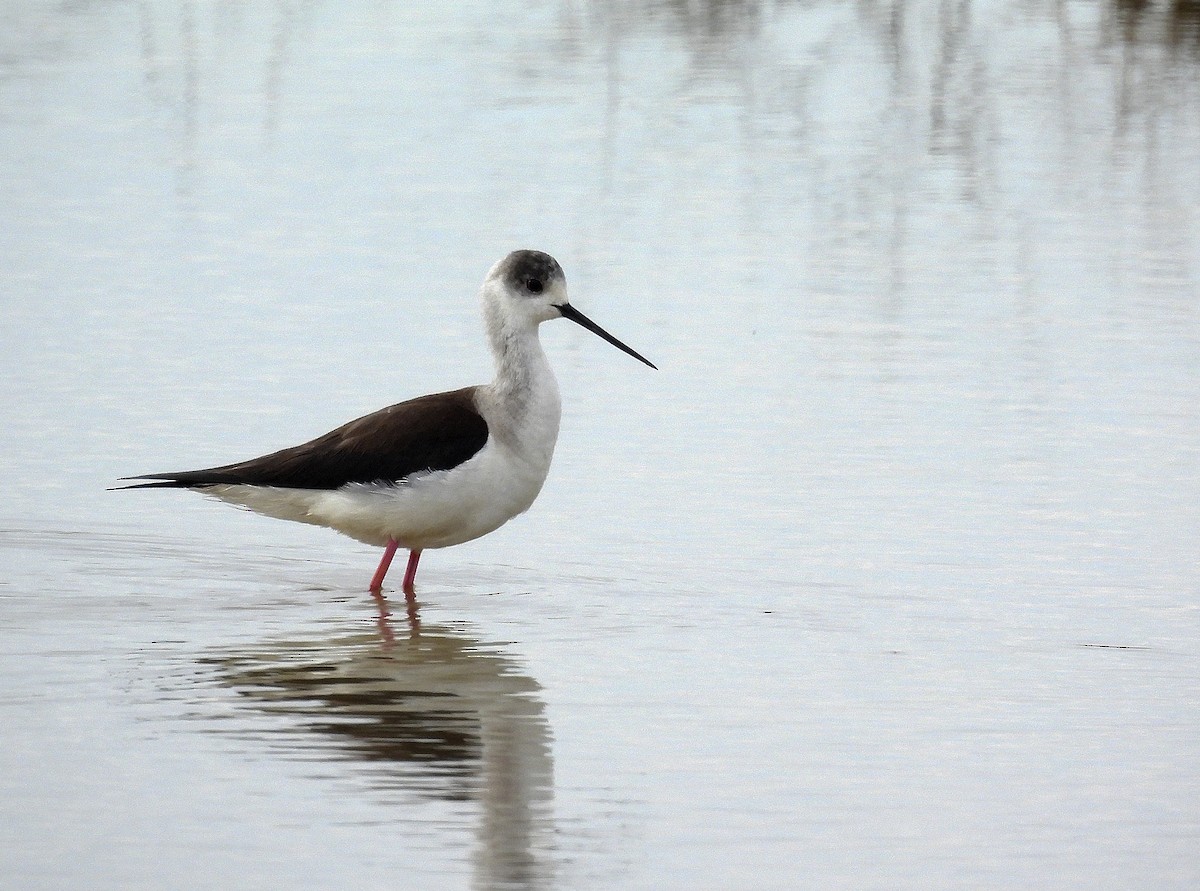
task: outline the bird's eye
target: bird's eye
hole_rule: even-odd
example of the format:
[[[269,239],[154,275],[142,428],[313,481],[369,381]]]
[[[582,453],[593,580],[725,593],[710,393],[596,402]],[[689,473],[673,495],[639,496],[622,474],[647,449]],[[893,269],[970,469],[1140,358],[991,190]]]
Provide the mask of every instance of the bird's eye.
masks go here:
[[[528,290],[533,293],[541,293],[543,290],[543,283],[538,278],[530,278],[525,283]]]

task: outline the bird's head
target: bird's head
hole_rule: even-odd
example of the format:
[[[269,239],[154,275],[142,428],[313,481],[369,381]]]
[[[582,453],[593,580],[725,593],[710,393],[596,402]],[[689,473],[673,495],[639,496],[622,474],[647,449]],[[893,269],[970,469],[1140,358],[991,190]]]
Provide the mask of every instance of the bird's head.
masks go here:
[[[505,329],[535,327],[543,322],[562,317],[571,320],[652,368],[657,368],[642,356],[611,335],[572,306],[568,299],[565,276],[559,263],[547,253],[531,250],[518,250],[512,252],[493,266],[483,284],[482,294],[488,326],[497,332]]]

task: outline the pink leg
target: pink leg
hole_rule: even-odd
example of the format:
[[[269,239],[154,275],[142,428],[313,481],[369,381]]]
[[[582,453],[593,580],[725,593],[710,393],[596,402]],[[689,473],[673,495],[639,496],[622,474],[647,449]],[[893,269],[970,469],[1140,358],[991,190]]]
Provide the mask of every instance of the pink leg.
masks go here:
[[[399,544],[393,539],[389,539],[378,567],[371,581],[369,590],[375,592],[381,590],[383,582]]]
[[[406,598],[410,600],[415,596],[415,589],[414,585],[418,562],[422,552],[418,548],[410,551],[408,563],[402,585],[402,591],[406,594]]]

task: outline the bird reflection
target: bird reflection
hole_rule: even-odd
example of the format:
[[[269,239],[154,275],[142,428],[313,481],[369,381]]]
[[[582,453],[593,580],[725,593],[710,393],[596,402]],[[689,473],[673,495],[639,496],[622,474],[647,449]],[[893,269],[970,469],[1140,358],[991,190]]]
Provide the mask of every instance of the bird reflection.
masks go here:
[[[311,641],[279,640],[247,650],[221,652],[201,661],[215,669],[220,682],[232,688],[257,711],[278,719],[260,733],[273,750],[312,758],[315,749],[324,765],[350,763],[349,775],[362,776],[383,801],[410,810],[424,800],[476,802],[479,816],[472,860],[478,887],[544,888],[550,881],[549,848],[553,833],[551,808],[553,769],[549,730],[536,681],[522,673],[516,661],[500,649],[454,629],[420,624],[415,603],[408,603],[407,626],[394,627],[386,601],[380,598],[380,633],[350,633]]]

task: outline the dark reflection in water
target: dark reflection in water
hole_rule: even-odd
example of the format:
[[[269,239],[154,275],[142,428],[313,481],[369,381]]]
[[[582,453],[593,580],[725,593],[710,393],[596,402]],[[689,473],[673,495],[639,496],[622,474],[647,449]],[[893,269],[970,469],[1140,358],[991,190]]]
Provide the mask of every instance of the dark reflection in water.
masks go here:
[[[382,619],[384,633],[353,633],[328,638],[272,641],[255,648],[222,652],[200,660],[257,712],[276,719],[262,729],[239,721],[234,735],[264,744],[278,754],[321,763],[324,777],[331,765],[344,765],[346,776],[359,777],[389,805],[400,809],[397,820],[419,820],[421,799],[476,803],[479,812],[473,861],[477,887],[542,888],[551,878],[548,847],[552,832],[552,760],[550,734],[536,684],[504,651],[453,629],[419,625],[413,613],[405,633],[395,633],[387,619]]]
[[[1200,61],[1200,4],[1193,0],[1172,0],[1166,3],[1151,3],[1146,0],[1116,0],[1112,4],[1121,39],[1132,44],[1161,44],[1169,48],[1177,61],[1185,60]]]

